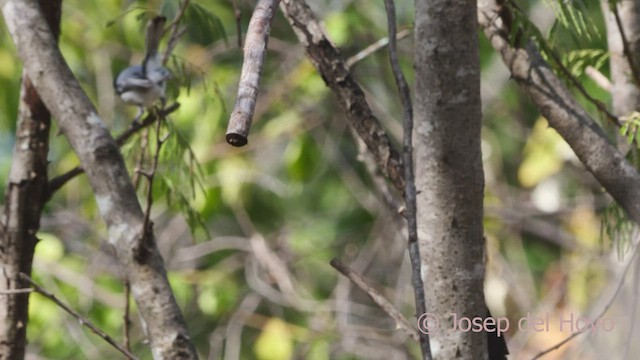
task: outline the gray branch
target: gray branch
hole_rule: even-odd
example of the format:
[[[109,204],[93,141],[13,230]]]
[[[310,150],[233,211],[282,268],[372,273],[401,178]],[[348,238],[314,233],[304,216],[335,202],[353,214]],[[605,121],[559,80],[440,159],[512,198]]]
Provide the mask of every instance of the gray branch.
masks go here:
[[[260,76],[263,68],[271,25],[279,0],[260,0],[255,8],[249,24],[244,50],[244,58],[236,101],[229,122],[226,137],[227,142],[234,146],[243,146],[247,144],[247,138],[251,126],[257,100]]]

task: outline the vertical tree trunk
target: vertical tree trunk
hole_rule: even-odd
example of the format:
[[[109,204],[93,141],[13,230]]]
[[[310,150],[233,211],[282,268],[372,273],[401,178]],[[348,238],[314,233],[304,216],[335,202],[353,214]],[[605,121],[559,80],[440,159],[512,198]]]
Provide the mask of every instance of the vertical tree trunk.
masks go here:
[[[478,46],[476,1],[415,0],[416,15],[415,32],[415,64],[416,78],[414,142],[415,146],[418,233],[422,263],[422,273],[428,311],[437,316],[440,322],[440,329],[430,333],[433,354],[435,359],[478,359],[486,357],[486,335],[470,331],[452,331],[453,320],[486,316],[483,291],[484,267],[483,208],[483,192],[484,182],[480,144],[481,116],[479,54]]]
[[[614,114],[620,116],[629,115],[631,112],[640,110],[640,90],[637,86],[638,82],[634,80],[628,59],[625,55],[621,33],[614,15],[609,9],[609,0],[602,0],[602,6],[606,22],[608,47],[610,54],[610,66],[612,85],[612,105]],[[640,1],[636,0],[622,0],[618,2],[618,12],[628,46],[633,58],[636,68],[640,67]]]
[[[0,236],[0,290],[11,290],[30,287],[18,278],[18,273],[31,274],[33,254],[37,240],[36,235],[47,190],[47,160],[50,124],[50,114],[40,98],[24,70],[23,74],[16,133],[16,140],[5,200]],[[0,359],[24,359],[26,344],[26,329],[28,318],[28,293],[0,295]],[[55,37],[59,34],[61,0],[50,1],[40,0],[40,6]]]

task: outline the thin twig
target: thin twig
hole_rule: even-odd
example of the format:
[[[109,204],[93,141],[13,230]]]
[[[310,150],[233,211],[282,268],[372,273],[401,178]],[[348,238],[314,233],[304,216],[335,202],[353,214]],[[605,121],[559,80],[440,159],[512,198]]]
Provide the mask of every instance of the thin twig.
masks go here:
[[[143,236],[147,235],[151,225],[150,216],[152,206],[153,202],[153,184],[159,161],[159,158],[162,146],[166,140],[166,138],[161,136],[161,125],[164,120],[162,117],[156,124],[156,146],[152,164],[151,170],[146,176],[148,180],[148,184],[147,199],[146,208],[144,213],[144,217]]]
[[[640,87],[640,71],[634,59],[633,52],[629,44],[628,40],[626,36],[624,27],[621,20],[617,5],[618,1],[609,0],[609,7],[613,14],[621,37],[623,48],[623,52],[627,59],[632,74],[633,80],[636,86]]]
[[[263,68],[271,25],[279,0],[259,0],[254,10],[248,27],[244,53],[244,59],[240,77],[237,96],[233,110],[231,114],[226,134],[226,139],[229,144],[238,147],[246,145],[249,132],[254,114],[259,88],[259,82]]]
[[[416,341],[419,341],[420,338],[417,331],[412,326],[408,320],[381,294],[375,289],[370,286],[361,276],[339,260],[334,258],[330,262],[331,266],[347,277],[357,286],[362,290],[388,315],[393,319],[394,319],[398,327],[403,330],[406,334]]]
[[[175,103],[162,110],[160,110],[158,115],[152,112],[151,112],[140,122],[134,123],[114,140],[118,146],[123,146],[129,138],[131,138],[135,133],[155,122],[158,118],[158,116],[163,116],[165,117],[178,109],[180,105],[179,103]],[[84,173],[84,169],[79,165],[71,170],[50,180],[48,186],[46,199],[48,199],[58,190],[77,175]]]
[[[640,248],[640,241],[636,240],[635,248],[628,263],[625,265],[615,290],[610,299],[602,311],[593,319],[593,323],[599,323],[600,320],[612,306],[614,301],[617,297],[624,284],[624,281],[628,272],[636,257]],[[556,350],[576,337],[586,332],[590,329],[588,326],[573,333],[563,340],[551,347],[535,355],[531,360],[538,359],[551,352]]]
[[[389,43],[389,37],[385,37],[380,39],[346,60],[346,67],[350,68],[357,63],[376,52],[386,47]],[[412,29],[405,29],[398,32],[396,36],[396,40],[401,40],[405,38],[412,33]]]
[[[88,319],[84,317],[59,300],[56,296],[46,290],[33,281],[29,276],[21,272],[19,275],[21,279],[31,284],[33,291],[39,293],[52,301],[69,314],[77,319],[80,324],[85,326],[112,346],[119,351],[129,359],[137,359],[137,357],[119,344],[111,337],[94,324]]]
[[[412,280],[414,292],[416,311],[418,317],[427,313],[423,282],[421,275],[421,261],[418,243],[416,210],[416,192],[413,165],[413,148],[412,143],[413,121],[413,113],[410,90],[399,64],[396,43],[396,28],[395,5],[393,0],[384,0],[388,23],[388,50],[390,62],[398,90],[403,110],[403,159],[405,183],[404,193],[405,197],[405,209],[404,214],[407,221],[408,233],[408,243],[410,258],[412,266]],[[419,332],[419,338],[423,359],[432,359],[428,332]]]
[[[140,175],[145,175],[144,171],[140,170],[143,168],[145,161],[145,157],[147,152],[149,140],[149,132],[148,128],[145,128],[142,133],[140,137],[140,147],[137,155],[137,159],[134,168],[135,169],[132,176],[132,182],[136,191],[139,189],[140,183]]]
[[[608,92],[610,92],[612,87],[611,81],[604,75],[598,70],[594,67],[589,65],[585,69],[585,74],[591,78],[599,87]]]
[[[20,294],[29,293],[33,292],[33,289],[29,288],[22,288],[18,289],[14,289],[0,290],[0,295],[7,295]]]
[[[242,49],[242,25],[241,20],[242,14],[240,10],[237,5],[236,0],[232,0],[232,4],[234,12],[234,15],[236,23],[236,31],[237,35],[238,47],[240,49]]]
[[[123,282],[125,303],[125,307],[123,317],[123,344],[126,349],[130,351],[130,329],[131,325],[130,312],[130,285],[129,280],[125,278]]]
[[[190,0],[182,0],[180,7],[176,15],[168,27],[170,34],[164,54],[163,53],[162,63],[165,64],[168,60],[179,39],[183,36],[186,31],[186,28],[179,28],[179,24],[185,14],[187,8],[189,4]]]

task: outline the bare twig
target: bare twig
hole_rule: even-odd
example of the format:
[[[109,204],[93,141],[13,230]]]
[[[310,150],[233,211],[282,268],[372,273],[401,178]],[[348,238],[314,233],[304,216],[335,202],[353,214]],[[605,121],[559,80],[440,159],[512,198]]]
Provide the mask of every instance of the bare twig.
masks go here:
[[[232,0],[232,4],[234,12],[234,15],[236,23],[236,29],[238,45],[238,48],[242,49],[242,24],[241,20],[242,18],[242,14],[240,10],[237,5],[236,0]]]
[[[367,57],[389,45],[389,37],[385,37],[380,39],[346,60],[346,67],[350,68]],[[396,40],[401,40],[405,38],[412,33],[412,29],[405,29],[398,32],[396,36]]]
[[[136,163],[134,167],[134,171],[132,177],[132,181],[137,191],[140,185],[140,174],[144,176],[144,172],[142,169],[146,158],[149,140],[149,131],[146,127],[142,132],[140,139],[140,143],[139,147],[138,154],[133,156],[137,156]]]
[[[144,214],[144,219],[143,236],[146,236],[147,232],[151,225],[150,217],[153,200],[153,184],[159,161],[160,152],[163,145],[166,140],[166,137],[161,136],[161,127],[163,119],[162,117],[156,124],[156,142],[155,151],[152,164],[152,167],[150,171],[147,175],[148,183],[147,199],[146,208]]]
[[[611,91],[612,85],[610,80],[604,75],[594,67],[589,65],[585,69],[585,74],[591,78],[599,87],[609,92]]]
[[[130,310],[130,293],[131,287],[129,282],[125,277],[123,281],[124,293],[123,295],[125,300],[125,307],[123,317],[123,344],[126,349],[130,351],[130,329],[131,325]]]
[[[94,324],[88,319],[79,314],[61,301],[54,295],[43,288],[36,283],[27,275],[21,272],[19,275],[21,279],[31,284],[34,291],[46,297],[72,316],[77,319],[80,324],[85,326],[112,346],[119,351],[129,359],[137,359],[136,356],[116,342],[115,340]]]
[[[186,28],[179,28],[179,24],[185,14],[187,8],[188,8],[190,0],[182,0],[180,7],[176,15],[168,27],[170,34],[164,54],[163,53],[162,63],[165,64],[168,60],[179,39],[183,36],[186,31]]]
[[[410,258],[412,266],[412,279],[416,309],[416,317],[427,313],[423,283],[421,273],[421,260],[419,251],[416,214],[416,191],[414,178],[412,132],[413,134],[413,113],[410,90],[399,64],[396,43],[396,30],[395,5],[393,0],[384,0],[387,16],[389,37],[388,48],[390,63],[398,89],[403,111],[403,158],[405,187],[404,191],[405,199],[405,217],[407,221],[408,233],[408,243]],[[419,332],[419,341],[424,360],[432,358],[428,332]]]
[[[12,289],[0,290],[0,295],[7,295],[22,294],[29,293],[33,292],[33,289],[29,288],[22,288],[18,289]]]
[[[142,129],[152,124],[157,120],[160,115],[165,117],[178,109],[180,105],[179,103],[175,103],[164,109],[159,111],[158,115],[151,111],[141,122],[132,123],[130,127],[117,137],[115,141],[118,146],[123,146],[129,138]],[[47,191],[47,198],[49,198],[58,190],[77,175],[84,173],[84,169],[79,165],[71,170],[50,180]]]
[[[416,341],[420,340],[418,333],[404,316],[381,294],[375,289],[368,285],[364,279],[358,273],[354,271],[337,259],[333,258],[330,262],[331,266],[347,277],[357,286],[362,290],[386,313],[393,319],[394,319],[398,327],[403,330],[406,334]]]
[[[636,241],[635,248],[630,258],[624,268],[621,274],[617,285],[610,299],[600,313],[593,319],[593,323],[598,323],[611,307],[614,301],[617,297],[624,284],[626,276],[638,253],[638,249],[640,249],[640,242],[637,238]],[[547,354],[558,349],[576,337],[586,332],[590,329],[586,327],[574,332],[566,338],[553,346],[545,350],[540,352],[533,357],[532,360],[538,359]]]
[[[271,25],[279,0],[260,0],[256,5],[248,27],[244,53],[244,60],[235,104],[229,122],[226,135],[227,142],[231,145],[240,147],[246,145],[249,131],[251,126],[258,94],[260,77],[262,72]]]

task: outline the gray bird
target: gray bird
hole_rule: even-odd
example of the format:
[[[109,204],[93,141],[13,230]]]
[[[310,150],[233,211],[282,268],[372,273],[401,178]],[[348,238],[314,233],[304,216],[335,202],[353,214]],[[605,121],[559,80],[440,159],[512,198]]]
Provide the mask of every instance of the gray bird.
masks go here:
[[[165,100],[166,81],[171,77],[171,73],[162,64],[161,58],[158,52],[158,48],[163,32],[166,19],[164,16],[156,16],[148,22],[146,29],[146,53],[142,64],[128,67],[121,72],[115,79],[114,84],[116,92],[126,104],[137,106],[139,110],[134,123],[140,119],[146,109],[151,107],[159,99],[164,106]]]

